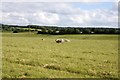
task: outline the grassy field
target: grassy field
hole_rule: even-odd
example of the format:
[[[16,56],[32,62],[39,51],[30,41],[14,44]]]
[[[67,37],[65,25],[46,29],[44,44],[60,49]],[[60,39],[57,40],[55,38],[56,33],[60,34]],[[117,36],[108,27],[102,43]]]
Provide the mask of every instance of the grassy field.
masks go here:
[[[3,33],[2,40],[2,49],[3,53],[2,54],[3,58],[2,64],[2,77],[5,78],[5,77],[10,78],[104,78],[102,77],[114,78],[118,77],[118,35],[42,35],[23,33]],[[68,39],[72,42],[68,42],[61,44],[56,43],[54,39],[61,38]],[[41,40],[43,38],[46,40]]]

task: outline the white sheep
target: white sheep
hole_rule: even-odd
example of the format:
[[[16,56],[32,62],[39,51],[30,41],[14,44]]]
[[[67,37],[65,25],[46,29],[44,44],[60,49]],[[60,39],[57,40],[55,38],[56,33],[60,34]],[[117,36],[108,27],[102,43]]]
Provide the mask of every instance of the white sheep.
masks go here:
[[[56,43],[63,43],[64,41],[64,39],[56,39],[56,41],[55,39]]]
[[[67,39],[63,40],[66,42],[70,42],[71,41]]]
[[[66,42],[70,42],[70,40],[66,39],[56,39],[56,41],[55,39],[56,43],[61,43]]]

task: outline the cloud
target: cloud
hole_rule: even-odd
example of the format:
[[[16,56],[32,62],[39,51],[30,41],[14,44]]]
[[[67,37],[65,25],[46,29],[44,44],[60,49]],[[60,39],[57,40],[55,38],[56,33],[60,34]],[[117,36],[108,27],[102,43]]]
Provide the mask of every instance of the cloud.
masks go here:
[[[84,10],[82,14],[79,14],[69,15],[69,20],[70,18],[71,22],[73,22],[74,25],[80,25],[84,26],[88,25],[101,26],[117,26],[117,24],[118,20],[117,22],[118,18],[117,13],[116,13],[112,11],[106,10],[102,10],[98,9],[98,10],[85,11]]]
[[[120,0],[0,0],[3,2],[116,2],[120,1]]]
[[[56,14],[43,12],[38,12],[40,13],[34,13],[33,16],[33,18],[34,16],[36,20],[44,24],[47,24],[45,23],[50,24],[57,24],[59,20],[59,16]]]
[[[90,14],[89,15],[87,11],[83,11],[83,13],[79,14],[72,15],[70,16],[70,20],[71,20],[76,24],[84,25],[88,23],[91,19],[90,18],[91,15]]]
[[[15,12],[13,13],[1,13],[3,14],[2,19],[2,23],[8,24],[12,24],[21,25],[22,24],[23,25],[28,24],[28,20],[26,19],[24,14],[20,14]]]
[[[49,25],[52,24],[50,25],[55,24],[59,21],[59,16],[57,14],[53,14],[44,12],[34,13],[20,13],[14,12],[12,13],[2,13],[5,15],[2,16],[3,20],[2,18],[3,23],[14,24],[22,25],[35,24],[39,24],[39,23],[44,25],[45,24]]]
[[[7,2],[9,3],[3,3],[2,9],[3,15],[2,14],[3,19],[2,22],[8,24],[17,24],[22,25],[33,24],[46,25],[50,25],[67,26],[80,26],[80,25],[84,26],[88,25],[97,26],[109,26],[114,25],[112,26],[117,26],[118,19],[117,18],[118,13],[116,9],[117,7],[116,3],[113,3],[113,7],[110,9],[106,8],[104,9],[99,9],[99,8],[87,10],[78,6],[76,8],[75,3],[29,3],[31,2],[25,3],[13,3]],[[88,7],[90,6],[85,6]]]

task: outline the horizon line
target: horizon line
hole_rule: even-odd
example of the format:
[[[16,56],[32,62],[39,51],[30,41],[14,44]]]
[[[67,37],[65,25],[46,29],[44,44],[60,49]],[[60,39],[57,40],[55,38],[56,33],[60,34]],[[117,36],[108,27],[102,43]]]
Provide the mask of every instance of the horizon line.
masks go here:
[[[23,26],[33,25],[40,26],[47,26],[52,27],[50,26],[57,27],[80,27],[84,28],[82,27],[89,28],[120,28],[120,27],[116,26],[112,27],[114,26],[101,26],[103,25],[99,26],[92,26],[94,25],[90,26],[91,25],[87,26],[88,25],[84,26],[86,25],[82,26],[66,26],[54,25],[45,25],[33,24],[22,25],[16,24],[2,24],[4,25],[10,25]],[[3,23],[0,23],[1,24]]]

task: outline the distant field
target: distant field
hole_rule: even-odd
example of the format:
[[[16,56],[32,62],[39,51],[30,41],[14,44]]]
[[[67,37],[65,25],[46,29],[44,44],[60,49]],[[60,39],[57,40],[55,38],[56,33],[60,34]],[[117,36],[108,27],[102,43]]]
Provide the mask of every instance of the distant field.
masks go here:
[[[5,78],[5,77],[12,78],[101,78],[105,77],[112,78],[117,78],[118,76],[118,35],[68,35],[41,35],[30,33],[32,34],[26,33],[3,33],[2,40],[3,55],[2,73],[2,77]],[[54,39],[61,38],[68,39],[72,42],[68,42],[61,44],[56,43]],[[44,38],[45,40],[43,41],[40,39]]]

